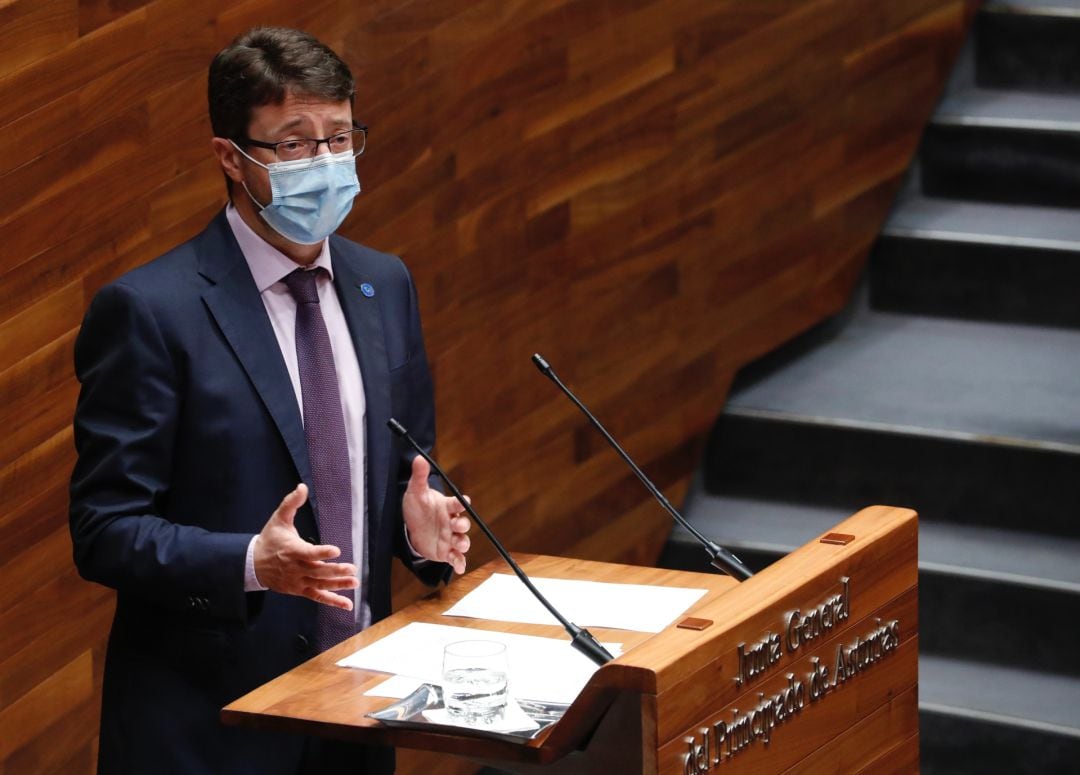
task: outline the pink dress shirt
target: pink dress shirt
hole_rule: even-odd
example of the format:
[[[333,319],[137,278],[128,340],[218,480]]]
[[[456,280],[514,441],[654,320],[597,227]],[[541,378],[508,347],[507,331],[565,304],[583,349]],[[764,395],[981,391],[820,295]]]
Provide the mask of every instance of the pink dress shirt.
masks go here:
[[[342,401],[351,473],[352,511],[354,562],[359,566],[362,560],[366,509],[365,496],[365,394],[358,360],[339,299],[334,288],[328,240],[324,240],[318,257],[312,266],[325,268],[317,282],[321,311],[329,334]],[[246,224],[231,203],[226,210],[227,219],[248,265],[266,310],[288,371],[301,415],[303,403],[295,343],[296,303],[282,279],[300,266],[265,241]],[[254,536],[248,546],[244,584],[245,592],[267,589],[257,579],[254,568],[254,547],[258,537]],[[353,606],[362,627],[370,623],[370,613],[365,606]],[[350,597],[351,590],[337,593]]]

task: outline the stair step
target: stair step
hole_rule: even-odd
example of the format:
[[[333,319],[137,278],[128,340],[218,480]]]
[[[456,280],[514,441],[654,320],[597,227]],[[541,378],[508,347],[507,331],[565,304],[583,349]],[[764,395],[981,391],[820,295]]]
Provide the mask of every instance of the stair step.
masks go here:
[[[970,576],[948,575],[920,569],[920,647],[926,651],[964,659],[975,659],[993,663],[1011,665],[1019,664],[1065,675],[1080,676],[1080,667],[1077,663],[1075,643],[1070,642],[1068,635],[1080,614],[1080,595],[1047,587],[1025,586]],[[1022,551],[1028,548],[1019,542],[1015,549]]]
[[[1080,679],[1019,666],[1008,667],[963,660],[931,654],[920,654],[920,708],[944,714],[992,716],[1002,722],[1080,739]]]
[[[1043,591],[1058,591],[1080,596],[1080,540],[1055,537],[1021,531],[978,527],[920,519],[919,569],[932,573],[1024,586]],[[788,503],[699,492],[686,504],[685,515],[706,535],[737,554],[746,550],[781,557],[830,529],[853,512],[842,508]],[[691,555],[699,545],[686,530],[677,528],[670,540],[687,543]]]
[[[1073,454],[1080,450],[1080,332],[1065,329],[968,321],[860,310],[841,328],[781,368],[745,369],[729,396],[727,414],[782,420],[787,416],[824,426],[849,427],[855,430],[889,431],[1022,448],[1056,450]]]
[[[1080,214],[1074,209],[963,201],[915,195],[903,198],[894,208],[883,230],[883,234],[900,237],[905,236],[1008,247],[1068,251],[1080,255]]]
[[[906,428],[832,418],[812,418],[778,413],[729,410],[721,417],[707,452],[706,479],[709,492],[751,496],[767,493],[777,499],[852,507],[874,502],[914,508],[928,518],[1009,529],[1021,520],[1032,529],[1072,538],[1079,527],[1071,505],[1080,502],[1080,447],[915,428]]]
[[[1066,95],[1019,93],[985,89],[973,86],[954,85],[946,95],[924,133],[920,154],[923,191],[932,196],[999,202],[1037,204],[1065,207],[1080,206],[1080,94]]]
[[[925,653],[919,654],[920,738],[924,773],[1024,773],[1075,772],[1080,761],[1080,679],[1016,666],[1003,667]]]
[[[986,3],[975,19],[976,71],[979,85],[999,87],[1053,90],[1080,90],[1080,50],[1075,43],[1080,37],[1080,5],[1074,0],[1000,0]]]
[[[1080,309],[1074,289],[1080,286],[1080,212],[1068,209],[970,202],[913,195],[898,201],[874,249],[869,268],[871,307],[884,310],[1055,326],[1080,327]]]
[[[955,320],[863,310],[856,313],[847,324],[798,358],[775,370],[745,370],[729,395],[728,410],[750,416],[754,411],[803,417],[822,424],[936,435],[1008,445],[1061,450],[1075,454],[1080,448],[1080,332],[1065,329]]]
[[[787,362],[783,351],[744,372],[710,438],[703,468],[708,492],[755,497],[767,492],[775,500],[853,507],[875,502],[915,508],[926,518],[1009,529],[1023,520],[1026,528],[1069,537],[1080,535],[1073,504],[1080,503],[1080,402],[1080,332],[1067,329],[985,323],[862,311],[829,337]]]
[[[1080,0],[989,0],[984,4],[983,9],[992,11],[1034,14],[1040,14],[1056,16],[1069,16],[1080,17]]]
[[[920,598],[920,647],[928,651],[1007,664],[1022,653],[1041,668],[1067,674],[1080,674],[1074,646],[1061,637],[1062,624],[1080,618],[1080,569],[1075,559],[1080,553],[1080,540],[1050,537],[1026,531],[977,528],[920,518],[919,562]],[[683,514],[702,533],[734,553],[756,571],[828,531],[857,508],[823,507],[736,496],[704,494],[698,482]],[[659,563],[663,566],[709,573],[707,555],[688,532],[679,527],[672,532]]]
[[[1002,90],[969,85],[954,85],[940,102],[931,120],[936,125],[946,124],[951,125],[1050,132],[1075,133],[1080,132],[1080,94],[1050,94]]]

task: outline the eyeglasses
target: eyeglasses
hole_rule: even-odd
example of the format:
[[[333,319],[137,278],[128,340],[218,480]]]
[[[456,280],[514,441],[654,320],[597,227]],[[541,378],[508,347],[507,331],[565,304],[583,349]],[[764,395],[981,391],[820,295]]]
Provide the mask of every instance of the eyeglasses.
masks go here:
[[[340,132],[325,138],[297,138],[271,143],[245,138],[243,142],[247,145],[273,150],[278,161],[310,160],[315,158],[321,145],[325,144],[331,153],[336,154],[351,151],[355,159],[365,151],[368,128],[365,124],[355,124],[353,129]]]

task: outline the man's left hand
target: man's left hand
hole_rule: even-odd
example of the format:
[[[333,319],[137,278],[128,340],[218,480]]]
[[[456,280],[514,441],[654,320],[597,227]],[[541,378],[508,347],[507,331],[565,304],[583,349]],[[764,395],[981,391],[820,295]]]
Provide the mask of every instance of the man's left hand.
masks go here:
[[[471,545],[468,534],[472,522],[464,514],[465,508],[456,498],[446,496],[429,486],[430,464],[419,454],[412,462],[411,476],[403,500],[403,513],[410,543],[419,554],[430,560],[449,563],[457,574],[464,573],[466,565],[466,553]]]

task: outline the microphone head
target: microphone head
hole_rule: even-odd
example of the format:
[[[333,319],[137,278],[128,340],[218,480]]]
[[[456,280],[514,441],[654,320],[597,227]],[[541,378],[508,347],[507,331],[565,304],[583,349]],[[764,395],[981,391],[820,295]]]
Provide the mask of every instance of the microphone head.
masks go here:
[[[550,376],[552,371],[550,364],[538,353],[534,353],[532,357],[532,362],[536,365],[540,372],[547,376]]]
[[[407,436],[407,429],[394,418],[390,418],[387,422],[387,425],[393,433],[402,438]]]

